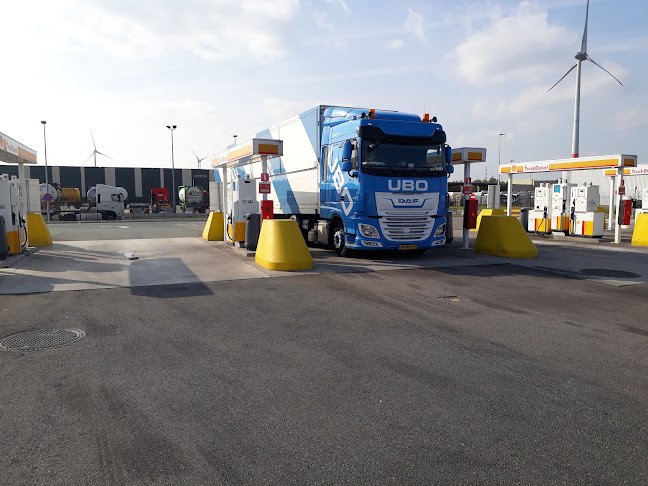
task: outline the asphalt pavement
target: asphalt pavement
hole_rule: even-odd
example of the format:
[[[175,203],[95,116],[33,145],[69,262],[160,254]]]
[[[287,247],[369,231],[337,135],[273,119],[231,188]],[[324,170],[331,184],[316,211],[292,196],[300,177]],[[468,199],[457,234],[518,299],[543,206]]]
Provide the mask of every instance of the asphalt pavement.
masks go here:
[[[296,275],[0,296],[0,337],[29,329],[72,328],[85,330],[86,338],[68,346],[33,352],[0,352],[0,483],[15,485],[371,484],[648,484],[648,287],[642,282],[623,286],[582,277],[580,272],[500,259],[485,262],[458,255],[456,265],[389,270],[390,259],[376,263],[381,271],[349,269],[338,257],[322,256],[343,270]],[[635,270],[645,255],[602,251],[598,265],[635,258]],[[555,260],[564,248],[540,248]],[[567,255],[563,261],[592,257]],[[237,256],[240,265],[254,265]]]

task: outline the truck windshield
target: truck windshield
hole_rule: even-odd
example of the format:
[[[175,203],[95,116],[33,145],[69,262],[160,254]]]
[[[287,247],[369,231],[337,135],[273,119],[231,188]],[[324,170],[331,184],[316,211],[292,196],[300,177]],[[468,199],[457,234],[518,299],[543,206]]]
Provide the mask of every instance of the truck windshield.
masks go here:
[[[361,169],[363,173],[377,175],[392,176],[396,175],[428,177],[439,177],[446,174],[446,165],[443,144],[399,144],[366,140],[362,142],[361,159]]]

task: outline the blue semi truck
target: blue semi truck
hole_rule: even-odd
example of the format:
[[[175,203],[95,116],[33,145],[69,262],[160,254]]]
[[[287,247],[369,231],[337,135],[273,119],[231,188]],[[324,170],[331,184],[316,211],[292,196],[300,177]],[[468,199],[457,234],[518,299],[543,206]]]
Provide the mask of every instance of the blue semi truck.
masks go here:
[[[448,222],[448,175],[453,172],[451,149],[447,144],[445,132],[435,118],[391,111],[321,105],[245,139],[227,149],[230,153],[247,144],[254,138],[283,140],[283,156],[268,159],[268,169],[276,217],[290,217],[297,220],[307,241],[332,247],[338,255],[346,255],[349,250],[407,250],[421,252],[434,247],[442,247],[451,236]],[[234,169],[228,180],[236,182],[235,177],[255,180],[261,178],[259,163]]]

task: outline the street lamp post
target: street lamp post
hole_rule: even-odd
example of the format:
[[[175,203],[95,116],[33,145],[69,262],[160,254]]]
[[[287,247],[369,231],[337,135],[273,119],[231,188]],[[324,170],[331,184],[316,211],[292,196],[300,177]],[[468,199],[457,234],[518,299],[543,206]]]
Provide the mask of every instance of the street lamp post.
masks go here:
[[[48,167],[47,160],[47,156],[46,133],[46,121],[41,121],[43,126],[44,140],[44,147],[45,169],[45,173],[46,195],[49,191]],[[47,221],[51,223],[50,208],[49,200],[46,201]]]
[[[174,148],[173,133],[177,126],[175,125],[167,125],[166,127],[170,130],[171,134],[171,141],[172,163],[172,180],[173,202],[173,212],[176,213],[176,191],[175,180],[174,157]]]
[[[501,159],[501,137],[507,135],[504,133],[499,133],[498,144],[498,184],[501,184],[501,175],[500,171]]]

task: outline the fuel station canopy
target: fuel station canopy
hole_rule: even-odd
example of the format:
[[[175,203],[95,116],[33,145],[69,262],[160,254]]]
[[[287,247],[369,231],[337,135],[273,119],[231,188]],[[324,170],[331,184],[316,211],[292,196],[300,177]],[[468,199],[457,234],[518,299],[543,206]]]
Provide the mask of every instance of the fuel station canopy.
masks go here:
[[[264,157],[278,157],[283,155],[283,140],[253,138],[249,140],[233,146],[215,155],[212,159],[212,167],[217,168],[231,168],[243,166],[262,161]]]
[[[591,169],[606,169],[606,175],[615,175],[617,180],[612,185],[623,186],[623,177],[627,170],[636,170],[638,159],[636,155],[616,154],[599,156],[549,160],[503,164],[499,165],[499,173],[508,175],[507,202],[507,215],[511,215],[512,195],[512,185],[513,175],[517,174],[546,172],[544,173]],[[620,194],[617,188],[616,193],[616,216],[614,221],[619,221]],[[619,224],[615,224],[615,244],[620,242]],[[611,190],[611,199],[609,207],[609,221],[612,221],[612,209],[613,203]]]
[[[0,133],[0,161],[16,164],[37,164],[37,152],[2,133]]]
[[[460,148],[452,149],[452,165],[461,165],[473,163],[486,162],[486,148],[476,148],[464,147]]]

